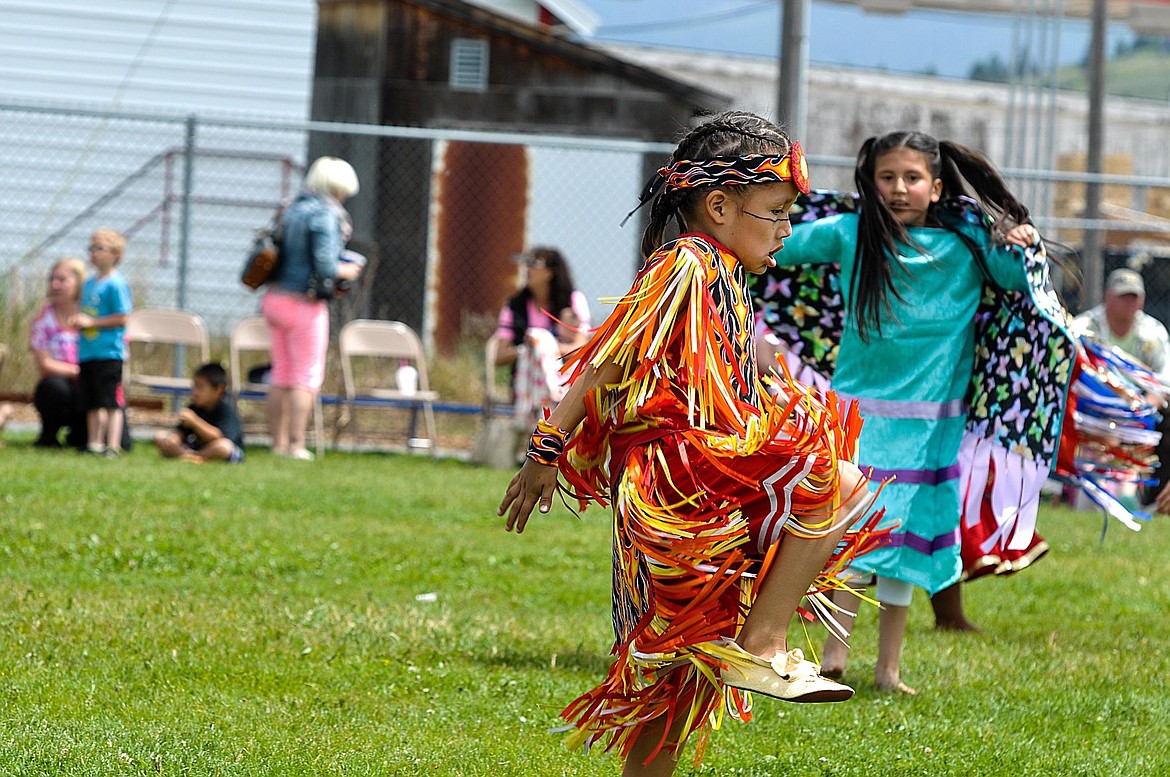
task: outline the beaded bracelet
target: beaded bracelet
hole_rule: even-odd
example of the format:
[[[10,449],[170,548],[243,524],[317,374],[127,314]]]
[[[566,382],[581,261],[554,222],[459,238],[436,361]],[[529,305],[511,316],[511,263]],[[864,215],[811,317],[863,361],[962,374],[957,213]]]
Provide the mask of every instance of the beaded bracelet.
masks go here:
[[[558,460],[563,453],[568,432],[553,425],[544,419],[539,419],[529,443],[526,454],[527,458],[539,464],[547,466],[555,466]]]

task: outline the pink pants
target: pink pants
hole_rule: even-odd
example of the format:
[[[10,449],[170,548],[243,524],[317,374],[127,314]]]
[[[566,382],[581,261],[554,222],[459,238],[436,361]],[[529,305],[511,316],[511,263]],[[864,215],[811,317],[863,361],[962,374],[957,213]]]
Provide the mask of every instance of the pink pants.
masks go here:
[[[299,388],[318,392],[323,384],[329,336],[328,308],[324,301],[310,301],[306,296],[269,291],[262,298],[261,310],[269,329],[271,340],[272,372],[271,382],[273,386],[284,388]]]

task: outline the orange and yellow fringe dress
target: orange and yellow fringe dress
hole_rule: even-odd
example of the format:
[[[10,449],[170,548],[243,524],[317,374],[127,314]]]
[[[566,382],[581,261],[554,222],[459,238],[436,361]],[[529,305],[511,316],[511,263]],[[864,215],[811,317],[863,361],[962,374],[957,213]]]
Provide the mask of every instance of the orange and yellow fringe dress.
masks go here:
[[[621,382],[594,392],[586,399],[586,418],[569,441],[559,466],[568,491],[584,506],[591,501],[613,508],[613,619],[616,657],[605,680],[564,709],[570,747],[601,745],[626,757],[637,734],[650,721],[666,715],[666,731],[683,715],[686,736],[699,731],[696,763],[701,757],[710,729],[718,727],[725,707],[734,718],[750,719],[750,697],[720,683],[714,670],[736,658],[720,641],[735,637],[754,598],[755,584],[767,570],[771,550],[782,536],[819,537],[831,529],[832,513],[847,496],[838,494],[838,459],[854,459],[861,422],[854,407],[841,412],[835,399],[823,400],[785,377],[779,401],[769,394],[758,375],[752,335],[752,311],[744,268],[731,252],[705,235],[684,235],[652,254],[604,324],[565,365],[574,380],[586,369],[614,362],[621,366]],[[809,603],[823,601],[825,592],[841,585],[837,576],[853,557],[881,541],[869,524],[848,534],[810,589]]]

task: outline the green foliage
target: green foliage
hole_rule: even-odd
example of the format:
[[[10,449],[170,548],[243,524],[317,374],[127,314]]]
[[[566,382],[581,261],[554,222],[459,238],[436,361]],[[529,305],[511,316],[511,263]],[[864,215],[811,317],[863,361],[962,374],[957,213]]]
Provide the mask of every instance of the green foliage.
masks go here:
[[[1106,90],[1112,95],[1165,101],[1170,99],[1170,81],[1166,75],[1170,67],[1170,38],[1136,37],[1131,42],[1119,41],[1106,68]],[[1012,80],[1012,65],[1006,62],[996,53],[975,62],[967,73],[970,80],[1005,83]],[[1056,79],[1060,89],[1088,91],[1088,53],[1077,65],[1064,67],[1057,72]],[[1027,75],[1041,83],[1049,82],[1045,70],[1026,56],[1022,56],[1014,68],[1017,81]]]
[[[1170,68],[1170,53],[1160,46],[1146,45],[1136,48],[1109,62],[1106,71],[1106,89],[1110,95],[1150,99],[1164,102],[1170,99],[1170,79],[1166,76]],[[1087,71],[1083,68],[1066,68],[1058,74],[1060,88],[1086,91],[1088,82]]]
[[[566,753],[553,729],[560,708],[604,676],[609,648],[609,520],[596,508],[578,519],[562,508],[534,520],[523,537],[506,534],[494,511],[510,474],[421,457],[335,454],[307,465],[251,450],[244,465],[186,465],[162,460],[143,445],[118,462],[36,450],[19,437],[1,451],[0,519],[0,775],[611,775],[618,769],[611,755]],[[986,631],[976,636],[933,632],[924,596],[912,607],[903,677],[922,692],[917,698],[886,697],[872,687],[877,613],[862,612],[849,677],[859,690],[853,702],[836,705],[787,705],[757,697],[754,722],[716,731],[701,770],[683,765],[681,775],[1170,774],[1168,663],[1159,628],[1170,597],[1165,565],[1170,542],[1159,518],[1138,535],[1115,526],[1099,546],[1100,516],[1045,507],[1043,527],[1053,549],[1035,568],[1008,579],[976,582],[966,589],[968,612]]]
[[[42,303],[39,299],[26,299],[17,288],[15,270],[0,275],[0,344],[7,346],[7,357],[0,360],[0,391],[12,390],[16,386],[23,386],[26,381],[35,382],[36,368],[27,347],[30,326]]]

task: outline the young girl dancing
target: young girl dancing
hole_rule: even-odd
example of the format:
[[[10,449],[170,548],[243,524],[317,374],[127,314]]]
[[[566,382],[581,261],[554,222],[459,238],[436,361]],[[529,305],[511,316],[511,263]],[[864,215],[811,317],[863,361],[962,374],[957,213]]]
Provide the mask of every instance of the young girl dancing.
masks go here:
[[[523,531],[534,507],[548,513],[561,474],[575,497],[613,506],[613,616],[616,658],[604,682],[569,705],[562,715],[571,723],[569,745],[615,749],[625,760],[624,774],[672,774],[688,734],[700,732],[696,761],[724,703],[739,718],[751,710],[740,688],[795,702],[827,702],[848,699],[853,689],[820,676],[817,666],[787,645],[787,629],[806,592],[814,609],[853,555],[881,535],[845,532],[870,502],[863,477],[852,463],[859,420],[853,407],[841,412],[835,400],[823,405],[797,384],[785,384],[778,401],[766,390],[757,373],[747,275],[765,272],[791,230],[787,212],[800,191],[809,191],[801,147],[770,123],[749,113],[721,114],[687,134],[641,198],[653,204],[642,242],[645,264],[608,318],[566,366],[573,380],[565,397],[534,432],[525,464],[509,485],[499,509],[508,530]],[[675,219],[683,236],[663,244],[669,219]]]
[[[960,517],[964,504],[977,518],[990,471],[998,462],[1004,490],[1011,475],[991,445],[967,451],[966,470],[980,476],[961,479],[960,455],[976,358],[976,314],[986,285],[1003,293],[1023,292],[1047,282],[1047,268],[1026,208],[1012,195],[990,162],[973,150],[917,132],[900,131],[865,141],[854,172],[859,195],[857,212],[840,213],[797,226],[777,260],[782,266],[832,262],[841,265],[838,298],[845,313],[831,386],[845,398],[856,398],[864,421],[858,462],[873,479],[893,478],[878,499],[888,521],[899,523],[887,545],[855,561],[853,568],[858,575],[877,574],[876,596],[882,606],[875,680],[880,689],[914,693],[900,678],[900,658],[913,586],[957,598],[960,573]],[[1009,520],[993,539],[1002,540],[1015,528],[1016,515],[1030,511],[1034,522],[1036,496],[1048,466],[1031,462],[1025,485],[1008,489],[1017,505],[996,505]],[[1017,350],[989,372],[1024,376],[1026,360],[1036,360],[1040,340],[1016,319],[1013,333],[1002,338]],[[1072,349],[1056,348],[1042,367],[1055,376],[1054,402],[1063,403]],[[831,638],[823,651],[824,673],[840,677],[848,655],[848,642]],[[1023,416],[1024,391],[1019,377],[1015,406],[1000,392],[991,411],[981,406],[986,431],[988,416]],[[1061,414],[1059,406],[1043,416],[1051,458]],[[1035,542],[1034,523],[1011,540],[1014,549]],[[1057,319],[1064,315],[1059,303],[1045,297],[1042,306]],[[825,317],[802,312],[806,331]],[[1040,320],[1046,332],[1054,331],[1050,320]],[[833,348],[827,341],[815,345],[824,352]],[[847,632],[853,619],[841,618]],[[997,239],[989,216],[996,218]]]

